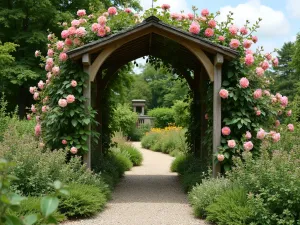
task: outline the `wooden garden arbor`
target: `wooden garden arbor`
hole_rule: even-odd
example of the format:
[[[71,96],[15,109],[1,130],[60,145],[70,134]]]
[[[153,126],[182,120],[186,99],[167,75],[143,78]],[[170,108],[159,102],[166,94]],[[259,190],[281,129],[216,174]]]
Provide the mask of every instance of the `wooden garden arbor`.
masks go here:
[[[84,95],[87,99],[86,106],[89,107],[95,102],[95,106],[98,113],[98,122],[102,125],[101,108],[100,103],[103,91],[108,88],[111,80],[118,74],[117,71],[124,65],[131,61],[144,56],[150,55],[168,61],[187,81],[191,90],[195,92],[199,103],[199,119],[201,122],[201,136],[196,141],[199,147],[198,152],[199,156],[206,160],[208,153],[202,146],[201,139],[205,134],[206,122],[204,118],[206,111],[206,102],[204,101],[208,82],[213,82],[213,151],[216,152],[221,140],[221,99],[219,95],[222,79],[222,66],[225,60],[231,60],[237,57],[237,52],[226,47],[211,42],[198,36],[161,22],[158,18],[151,16],[141,23],[131,28],[109,36],[75,49],[68,52],[69,57],[73,60],[81,63],[85,72],[89,74],[89,79],[86,84]],[[89,152],[84,158],[85,163],[90,167],[93,154],[91,143],[91,138],[88,139]],[[219,171],[219,166],[213,163],[213,175],[216,176]],[[192,73],[187,71],[194,71]]]

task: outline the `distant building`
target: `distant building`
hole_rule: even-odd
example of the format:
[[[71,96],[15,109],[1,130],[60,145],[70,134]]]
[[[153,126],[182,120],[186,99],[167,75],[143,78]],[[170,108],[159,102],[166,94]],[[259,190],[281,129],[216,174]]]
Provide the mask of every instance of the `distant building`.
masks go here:
[[[147,124],[151,126],[152,127],[154,123],[154,118],[149,116],[145,115],[145,112],[146,100],[135,99],[137,100],[132,100],[133,111],[137,113],[138,115],[138,119],[137,124],[138,128],[139,126],[144,124],[147,125]]]

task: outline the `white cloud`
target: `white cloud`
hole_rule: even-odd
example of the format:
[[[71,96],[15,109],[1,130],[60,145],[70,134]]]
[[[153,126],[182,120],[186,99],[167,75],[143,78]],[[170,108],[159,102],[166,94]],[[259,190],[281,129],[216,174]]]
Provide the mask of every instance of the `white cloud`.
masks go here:
[[[300,18],[300,1],[298,0],[287,0],[287,4],[286,7],[288,11],[293,17]]]
[[[171,12],[178,12],[178,13],[182,11],[183,10],[187,13],[192,11],[193,10],[189,8],[186,0],[157,0],[157,2],[154,2],[154,7],[159,6],[160,6],[163,4],[169,4],[171,7]],[[146,10],[152,7],[152,0],[140,0],[140,3],[144,10]]]
[[[231,11],[235,14],[233,15],[234,19],[234,23],[239,26],[243,26],[246,20],[250,20],[250,23],[254,23],[259,19],[257,18],[262,18],[262,21],[260,23],[260,27],[257,34],[260,37],[266,37],[271,38],[288,35],[290,30],[290,26],[289,22],[285,16],[283,12],[275,10],[267,6],[261,4],[261,0],[250,0],[246,3],[240,4],[235,7],[229,6],[222,7],[220,10],[221,14],[219,17],[219,20],[224,21],[229,11]],[[300,2],[299,0],[294,0]]]

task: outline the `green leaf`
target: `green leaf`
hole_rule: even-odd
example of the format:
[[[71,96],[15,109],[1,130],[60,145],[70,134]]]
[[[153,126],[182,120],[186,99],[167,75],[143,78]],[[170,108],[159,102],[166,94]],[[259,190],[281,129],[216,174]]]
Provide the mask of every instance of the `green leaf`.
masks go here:
[[[230,158],[230,154],[227,152],[225,152],[224,155],[226,159],[229,159]]]
[[[37,222],[38,218],[36,214],[32,214],[25,216],[25,217],[23,221],[25,225],[31,225]]]
[[[90,119],[89,118],[85,118],[84,120],[83,118],[83,122],[87,125],[90,123]]]
[[[224,167],[224,169],[226,172],[230,170],[231,168],[232,167],[228,164],[225,164]]]
[[[61,182],[57,180],[58,181],[54,181],[53,185],[56,190],[58,190],[62,187],[62,183]]]
[[[64,195],[69,195],[69,191],[68,191],[65,189],[60,189],[59,192],[60,193]]]
[[[76,127],[78,123],[79,122],[75,119],[71,119],[73,120],[71,122],[74,127]]]
[[[22,201],[26,199],[26,198],[21,196],[17,194],[13,194],[12,198],[11,196],[10,204],[13,205],[19,205],[21,202]]]
[[[75,113],[74,110],[71,110],[70,112],[70,116],[72,116],[73,117]]]
[[[46,217],[50,216],[53,212],[55,212],[59,204],[59,199],[57,197],[53,197],[47,196],[45,197],[43,197],[41,201],[41,210],[42,214]]]
[[[226,80],[224,81],[223,81],[222,85],[225,86],[231,85],[230,84],[230,82]]]
[[[23,225],[23,223],[18,217],[9,215],[7,216],[5,216],[5,225]]]

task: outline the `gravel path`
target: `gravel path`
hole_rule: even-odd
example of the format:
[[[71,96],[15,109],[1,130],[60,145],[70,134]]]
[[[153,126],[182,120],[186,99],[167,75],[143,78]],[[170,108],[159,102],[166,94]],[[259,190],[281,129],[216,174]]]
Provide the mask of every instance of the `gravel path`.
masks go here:
[[[187,201],[187,196],[183,192],[180,186],[176,173],[171,173],[169,169],[171,163],[174,158],[164,154],[142,149],[140,143],[137,142],[132,144],[142,152],[144,158],[143,165],[135,168],[128,172],[117,187],[113,193],[113,199],[107,205],[106,209],[97,216],[91,219],[81,220],[64,223],[66,225],[197,225],[204,225],[204,222],[193,217],[191,209]]]

